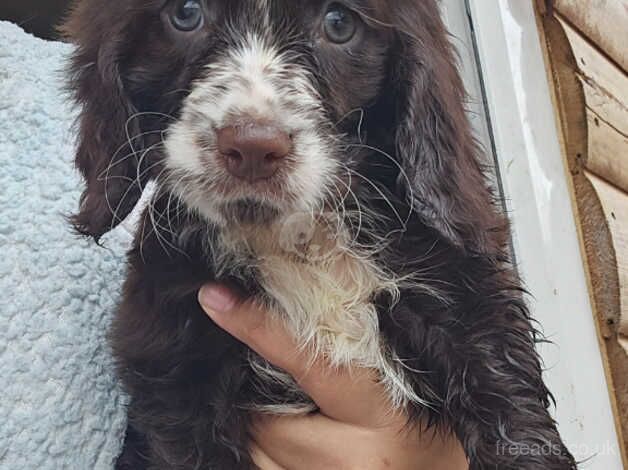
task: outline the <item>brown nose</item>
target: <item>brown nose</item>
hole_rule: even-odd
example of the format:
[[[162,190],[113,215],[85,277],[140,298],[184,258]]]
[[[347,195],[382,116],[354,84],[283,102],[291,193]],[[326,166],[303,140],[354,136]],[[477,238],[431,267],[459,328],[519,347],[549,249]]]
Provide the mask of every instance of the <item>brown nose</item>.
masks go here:
[[[217,132],[217,143],[220,153],[225,157],[228,171],[235,176],[252,182],[270,178],[276,173],[282,162],[292,149],[292,140],[288,134],[275,126],[255,121],[251,121],[221,128]]]

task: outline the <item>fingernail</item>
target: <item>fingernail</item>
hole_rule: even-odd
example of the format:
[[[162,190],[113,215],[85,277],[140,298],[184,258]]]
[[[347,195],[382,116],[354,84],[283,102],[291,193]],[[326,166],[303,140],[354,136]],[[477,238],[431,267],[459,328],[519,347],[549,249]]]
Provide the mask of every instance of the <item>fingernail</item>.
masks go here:
[[[202,287],[199,293],[199,302],[204,309],[217,313],[226,313],[233,309],[236,304],[237,300],[230,290],[225,287],[218,285],[213,285],[209,284]]]

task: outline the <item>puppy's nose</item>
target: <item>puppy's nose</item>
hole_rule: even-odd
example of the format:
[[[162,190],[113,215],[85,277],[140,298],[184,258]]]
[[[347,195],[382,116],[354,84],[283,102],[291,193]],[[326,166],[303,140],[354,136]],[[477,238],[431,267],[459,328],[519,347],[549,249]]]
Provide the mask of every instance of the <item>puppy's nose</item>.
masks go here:
[[[217,131],[217,143],[219,151],[225,157],[228,171],[235,176],[252,182],[270,178],[276,173],[285,157],[291,152],[293,146],[291,136],[274,125],[255,121],[251,121],[225,127]]]

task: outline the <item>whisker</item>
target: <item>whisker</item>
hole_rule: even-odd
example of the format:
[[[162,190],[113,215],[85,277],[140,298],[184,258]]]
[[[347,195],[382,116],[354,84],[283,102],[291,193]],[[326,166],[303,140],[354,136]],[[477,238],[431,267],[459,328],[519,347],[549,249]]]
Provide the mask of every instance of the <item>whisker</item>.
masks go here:
[[[346,170],[351,173],[362,179],[372,187],[381,197],[384,202],[389,206],[396,216],[402,227],[401,230],[394,230],[389,233],[403,232],[407,231],[407,224],[409,221],[408,219],[404,220],[399,213],[393,204],[389,197],[387,197],[379,186],[371,179],[356,170],[351,169],[347,167]]]
[[[122,222],[122,218],[118,216],[119,211],[130,193],[136,186],[140,193],[143,191],[140,178],[144,172],[136,174],[136,180],[129,179],[131,184],[129,184],[119,201],[114,210],[110,200],[108,186],[107,182],[109,181],[108,177],[105,178],[105,200],[109,209],[112,214],[112,221],[110,227],[111,230],[117,223]],[[158,146],[162,142],[158,142],[145,150],[139,161],[138,170],[141,166],[141,163],[147,154],[154,148]]]
[[[111,169],[123,163],[131,157],[138,153],[134,151],[129,153],[120,158],[117,158],[118,154],[126,147],[127,147],[129,142],[126,141],[115,151],[110,160],[110,164],[99,176]],[[144,136],[159,133],[163,134],[166,131],[162,130],[154,130],[150,131],[143,132],[131,138],[131,140],[135,140]]]
[[[335,177],[337,180],[347,187],[347,190],[354,200],[357,206],[358,222],[358,226],[355,232],[353,240],[351,242],[352,244],[356,244],[359,237],[361,233],[363,221],[363,216],[362,207],[360,203],[359,199],[355,193],[351,188],[351,175],[352,174],[348,173],[349,179],[349,183],[344,182],[341,178]]]
[[[414,192],[412,182],[405,170],[397,160],[383,150],[377,148],[370,145],[364,144],[347,144],[346,146],[347,148],[354,147],[363,148],[374,151],[390,160],[399,170],[403,178],[405,178],[409,192],[410,206],[408,213],[408,216],[404,224],[404,226],[408,224],[414,212],[415,208],[415,203]]]
[[[360,117],[360,124],[363,121],[365,113],[363,108],[356,108],[349,111],[338,119],[334,124],[334,127],[337,126],[350,116],[356,113],[356,112],[360,112],[361,116]],[[357,128],[360,129],[360,127]]]
[[[166,254],[170,257],[170,252],[166,246],[167,245],[175,251],[187,257],[188,255],[172,242],[169,241],[160,231],[164,232],[171,235],[174,239],[175,235],[173,232],[159,222],[167,217],[164,214],[156,210],[155,203],[162,195],[162,188],[160,187],[152,196],[148,206],[148,213],[151,221],[153,233],[154,233],[158,242]],[[159,176],[166,170],[164,168]]]

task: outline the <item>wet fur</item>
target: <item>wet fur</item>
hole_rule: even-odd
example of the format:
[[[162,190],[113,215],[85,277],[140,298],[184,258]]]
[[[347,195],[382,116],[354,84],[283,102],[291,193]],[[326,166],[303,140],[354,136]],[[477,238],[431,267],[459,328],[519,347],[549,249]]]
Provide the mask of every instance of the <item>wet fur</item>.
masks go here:
[[[507,251],[508,225],[495,204],[482,168],[482,154],[473,139],[464,110],[464,91],[436,1],[364,2],[363,14],[376,19],[380,32],[368,38],[360,64],[341,60],[337,51],[321,52],[311,64],[305,59],[315,53],[301,42],[299,65],[318,74],[312,85],[321,100],[317,119],[323,119],[343,145],[329,147],[349,163],[352,177],[344,180],[349,190],[331,199],[341,205],[322,207],[341,223],[326,258],[312,260],[277,243],[284,231],[270,223],[267,235],[227,229],[229,221],[218,224],[161,178],[165,167],[162,132],[180,116],[190,85],[201,78],[203,66],[217,59],[215,50],[226,47],[221,41],[185,43],[163,35],[156,1],[86,0],[78,5],[64,29],[78,45],[70,72],[70,86],[82,108],[76,164],[88,184],[73,222],[80,232],[98,239],[130,213],[148,180],[157,180],[158,188],[141,221],[128,261],[128,277],[110,336],[121,380],[130,397],[129,429],[118,469],[251,469],[248,428],[250,409],[307,411],[312,405],[286,377],[214,325],[200,308],[195,297],[201,284],[216,279],[269,306],[299,337],[339,363],[356,362],[379,369],[396,406],[405,406],[412,420],[424,419],[434,426],[457,433],[473,469],[573,469],[575,464],[548,412],[551,396],[544,383],[535,344],[539,340]],[[252,2],[269,22],[279,15],[298,18],[298,2],[267,1]],[[523,447],[551,446],[552,452],[546,454],[500,452],[504,443]],[[244,0],[232,1],[230,9],[246,9]],[[343,87],[350,76],[361,86]],[[253,220],[265,219],[251,207]]]

